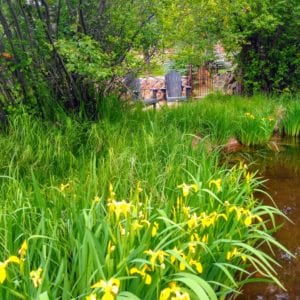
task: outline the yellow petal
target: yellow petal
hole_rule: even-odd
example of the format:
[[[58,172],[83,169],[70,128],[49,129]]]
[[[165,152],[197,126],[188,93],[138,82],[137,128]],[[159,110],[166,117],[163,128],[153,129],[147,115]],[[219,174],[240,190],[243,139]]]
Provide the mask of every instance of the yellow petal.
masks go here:
[[[93,285],[90,287],[94,289],[95,288],[102,288],[103,286],[103,280],[100,280]]]
[[[8,258],[8,262],[13,263],[21,264],[20,263],[20,259],[16,256],[11,256]]]
[[[222,217],[223,217],[226,222],[228,219],[226,215],[224,214],[219,214],[217,218]]]
[[[131,276],[132,275],[137,273],[138,274],[139,274],[142,272],[140,271],[135,267],[133,268],[131,268],[129,272]]]
[[[2,262],[0,265],[0,284],[2,284],[6,279],[7,275],[5,266]]]
[[[70,184],[69,183],[65,184],[62,183],[60,186],[60,189],[62,193],[65,189],[70,187]]]
[[[196,269],[198,273],[202,273],[203,271],[203,267],[201,263],[199,262],[198,262],[195,264],[196,268]]]
[[[86,300],[97,300],[96,295],[94,292],[93,294],[92,294],[88,296],[86,296]]]
[[[201,241],[203,242],[201,243],[206,243],[204,244],[208,243],[208,235],[207,234],[203,236]]]
[[[28,244],[26,240],[24,240],[22,244],[20,249],[19,249],[18,253],[21,257],[21,258],[25,256],[26,254],[26,252],[28,248]]]
[[[241,257],[244,263],[245,262],[247,261],[247,256],[245,255],[241,255]]]
[[[179,267],[180,271],[184,271],[186,269],[186,265],[183,263],[181,261]]]
[[[160,295],[159,300],[168,300],[171,294],[171,289],[169,288],[165,288],[165,289],[161,291]]]
[[[113,294],[109,292],[108,292],[104,293],[104,294],[101,299],[104,300],[114,300],[115,298]]]
[[[227,253],[226,259],[228,260],[231,260],[232,256],[232,254],[230,251],[228,252]]]
[[[183,189],[183,196],[186,197],[189,195],[189,187],[188,186],[184,186]]]
[[[151,233],[152,237],[155,237],[157,233],[158,227],[159,226],[158,223],[155,222],[153,227],[152,228],[152,232]]]
[[[120,280],[115,278],[111,278],[108,282],[108,284],[111,288],[111,292],[115,294],[117,294],[119,290],[120,284]]]
[[[232,252],[233,255],[235,256],[239,254],[239,252],[235,246]]]
[[[149,274],[145,274],[145,279],[144,277],[145,284],[150,285],[152,281],[152,279],[150,275]]]
[[[251,216],[247,216],[244,222],[244,223],[246,226],[250,226],[252,223],[252,217]]]
[[[188,293],[183,293],[183,294],[180,299],[185,300],[190,300],[190,297]]]
[[[171,290],[171,292],[174,292],[178,290],[178,288],[176,282],[171,282],[170,281],[169,286]]]
[[[199,188],[197,184],[192,184],[191,187],[195,190],[193,191],[198,192],[199,190]]]

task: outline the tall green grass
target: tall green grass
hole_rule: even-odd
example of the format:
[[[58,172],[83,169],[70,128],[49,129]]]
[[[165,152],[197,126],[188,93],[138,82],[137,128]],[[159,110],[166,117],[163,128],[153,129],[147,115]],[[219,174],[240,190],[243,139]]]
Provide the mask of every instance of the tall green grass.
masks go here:
[[[276,112],[279,106],[279,102],[259,95],[254,97],[248,98],[236,96],[213,95],[206,97],[202,102],[187,103],[181,106],[180,109],[168,110],[163,117],[172,120],[176,120],[177,126],[183,129],[205,136],[209,135],[213,143],[217,145],[226,143],[230,137],[235,137],[243,144],[247,146],[267,143],[271,138],[277,118]]]
[[[287,135],[290,136],[296,137],[300,135],[300,102],[299,98],[289,102],[287,106],[286,105],[286,110],[283,114],[281,128],[282,132]]]
[[[237,99],[212,100],[159,111],[143,111],[138,106],[134,110],[120,106],[111,99],[102,109],[102,120],[96,123],[81,121],[65,116],[53,123],[42,123],[28,115],[11,117],[8,132],[1,135],[0,144],[0,242],[0,282],[0,299],[94,299],[105,299],[104,295],[119,299],[166,299],[179,293],[187,299],[224,299],[227,295],[238,292],[241,285],[251,280],[250,265],[267,280],[277,282],[275,269],[276,261],[259,248],[264,244],[286,250],[270,235],[276,228],[275,215],[282,215],[277,209],[263,205],[253,194],[260,186],[261,182],[242,165],[230,167],[220,163],[218,150],[207,148],[207,143],[214,145],[223,142],[235,132],[237,127],[236,106],[242,115],[246,109]],[[210,135],[197,145],[192,147],[193,134]],[[25,240],[28,245],[28,250],[19,251]]]

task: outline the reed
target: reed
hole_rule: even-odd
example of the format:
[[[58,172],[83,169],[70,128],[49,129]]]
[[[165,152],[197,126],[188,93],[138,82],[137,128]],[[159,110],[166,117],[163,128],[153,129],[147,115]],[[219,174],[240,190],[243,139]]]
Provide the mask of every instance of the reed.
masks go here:
[[[281,131],[285,134],[289,136],[296,137],[300,135],[300,103],[299,99],[297,99],[290,101],[287,105],[285,113],[282,119],[281,127]]]

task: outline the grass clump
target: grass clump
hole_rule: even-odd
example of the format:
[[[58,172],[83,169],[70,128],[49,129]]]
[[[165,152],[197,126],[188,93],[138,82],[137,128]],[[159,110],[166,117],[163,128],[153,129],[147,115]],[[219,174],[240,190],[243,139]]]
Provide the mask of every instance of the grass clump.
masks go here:
[[[273,135],[274,128],[276,121],[274,115],[269,115],[263,114],[258,111],[253,112],[245,112],[244,115],[240,115],[237,121],[237,126],[236,135],[243,145],[249,146],[253,145],[257,145],[267,143]]]
[[[300,135],[300,103],[299,99],[291,101],[290,101],[286,108],[285,114],[284,114],[281,126],[281,131],[285,134],[289,136],[296,137]]]

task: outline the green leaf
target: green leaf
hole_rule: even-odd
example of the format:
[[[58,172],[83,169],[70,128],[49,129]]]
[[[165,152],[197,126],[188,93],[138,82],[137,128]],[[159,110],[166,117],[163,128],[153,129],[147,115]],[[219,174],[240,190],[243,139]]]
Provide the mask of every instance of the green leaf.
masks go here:
[[[139,300],[141,299],[132,293],[127,291],[122,291],[122,292],[118,294],[117,299],[118,300],[122,300],[126,299],[131,300]]]
[[[179,281],[183,283],[194,292],[197,296],[199,300],[217,300],[217,297],[214,291],[207,281],[206,281],[200,277],[192,274],[186,273],[179,273],[175,274],[176,281]]]
[[[38,295],[38,300],[49,300],[49,297],[47,292],[43,292],[42,294]]]

